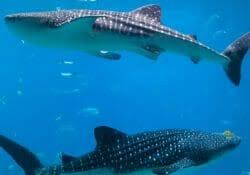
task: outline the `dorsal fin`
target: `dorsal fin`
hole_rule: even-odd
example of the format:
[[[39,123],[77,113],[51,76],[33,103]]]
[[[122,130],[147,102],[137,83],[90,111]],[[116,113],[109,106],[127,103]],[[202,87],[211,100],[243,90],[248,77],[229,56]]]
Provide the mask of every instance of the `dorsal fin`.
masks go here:
[[[105,126],[100,126],[102,127],[97,127],[94,132],[97,144],[97,147],[100,147],[115,144],[113,143],[117,143],[122,140],[126,138],[127,136],[126,134],[122,132],[112,128]]]
[[[138,14],[140,14],[144,16],[148,16],[147,17],[152,19],[158,22],[162,21],[161,20],[161,7],[157,5],[146,5],[148,6],[144,6],[137,9],[133,11],[133,13]]]
[[[136,54],[137,53],[152,60],[157,60],[161,53],[163,53],[165,50],[153,44],[147,44],[149,45],[145,45],[136,50]]]
[[[62,153],[61,156],[61,160],[63,165],[71,162],[77,160],[77,158],[73,156],[66,154]]]

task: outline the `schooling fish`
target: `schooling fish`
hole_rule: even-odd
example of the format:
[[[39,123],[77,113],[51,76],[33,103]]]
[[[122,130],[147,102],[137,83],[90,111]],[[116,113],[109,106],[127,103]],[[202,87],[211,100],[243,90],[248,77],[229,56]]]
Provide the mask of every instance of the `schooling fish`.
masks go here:
[[[227,47],[225,51],[221,53],[197,41],[196,36],[183,34],[161,24],[161,8],[157,5],[148,5],[130,12],[119,12],[99,10],[63,10],[48,12],[24,13],[14,14],[6,16],[5,20],[8,26],[18,35],[24,40],[47,47],[60,48],[68,48],[82,51],[90,54],[108,59],[115,60],[120,59],[121,55],[115,52],[125,50],[137,53],[151,59],[156,60],[161,53],[165,52],[173,52],[188,56],[194,63],[198,63],[201,59],[205,59],[221,63],[229,78],[235,85],[239,85],[241,77],[241,66],[244,56],[247,52],[250,46],[250,32],[244,35]]]
[[[12,141],[5,137],[0,135],[0,145],[23,169],[26,175],[94,175],[99,173],[107,175],[155,175],[167,175],[186,168],[202,165],[237,147],[241,142],[240,138],[229,131],[222,133],[209,133],[191,130],[175,129],[141,133],[134,135],[128,135],[122,132],[112,128],[103,126],[95,128],[95,136],[97,145],[94,151],[91,152],[80,157],[75,157],[64,154],[62,156],[62,164],[56,166],[44,167],[34,154],[22,146]]]

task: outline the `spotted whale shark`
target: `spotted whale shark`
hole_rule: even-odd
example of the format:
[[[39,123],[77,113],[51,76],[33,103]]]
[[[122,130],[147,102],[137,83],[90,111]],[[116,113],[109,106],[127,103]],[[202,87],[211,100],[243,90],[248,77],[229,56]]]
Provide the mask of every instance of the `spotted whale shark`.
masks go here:
[[[96,148],[91,152],[79,157],[75,157],[67,154],[62,154],[62,164],[53,166],[45,167],[42,164],[35,155],[26,148],[11,140],[1,135],[0,136],[0,145],[23,169],[26,175],[92,175],[100,173],[107,175],[166,175],[174,173],[187,168],[199,166],[205,164],[234,149],[240,144],[241,139],[230,131],[226,131],[223,133],[211,133],[193,130],[177,129],[171,129],[145,132],[132,135],[129,135],[116,129],[105,126],[100,126],[95,129],[94,133],[96,140]]]
[[[162,24],[161,19],[161,7],[153,4],[145,6],[129,12],[120,12],[100,10],[64,10],[44,12],[36,12],[12,14],[5,17],[6,25],[13,31],[24,40],[36,44],[46,47],[72,49],[82,51],[100,57],[113,60],[118,60],[122,57],[118,52],[124,50],[134,52],[153,60],[155,60],[164,52],[169,52],[178,53],[187,56],[196,64],[202,59],[210,60],[221,64],[230,80],[237,86],[240,84],[241,74],[241,66],[244,56],[247,52],[250,46],[250,31],[228,46],[223,52],[219,52],[198,41],[196,35],[188,35],[181,33]]]

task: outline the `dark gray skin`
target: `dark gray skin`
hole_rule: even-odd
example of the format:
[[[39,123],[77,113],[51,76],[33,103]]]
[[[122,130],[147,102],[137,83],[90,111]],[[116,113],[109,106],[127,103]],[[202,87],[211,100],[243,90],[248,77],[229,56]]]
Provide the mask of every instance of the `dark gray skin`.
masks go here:
[[[10,154],[19,165],[23,168],[27,175],[70,175],[77,172],[80,175],[87,175],[91,172],[100,171],[107,171],[111,174],[145,174],[145,172],[150,174],[163,175],[170,174],[182,169],[205,164],[214,159],[236,148],[241,142],[240,138],[229,132],[224,134],[216,133],[212,133],[190,130],[174,129],[150,132],[146,132],[134,135],[128,135],[117,130],[107,127],[99,127],[95,129],[95,136],[97,144],[96,149],[92,152],[77,158],[75,157],[63,154],[62,157],[62,163],[61,165],[44,168],[38,159],[28,150],[3,136],[0,136],[0,146]]]
[[[231,44],[224,52],[219,52],[198,41],[196,35],[187,35],[179,32],[166,26],[161,23],[161,8],[157,5],[148,5],[129,12],[119,12],[100,10],[64,10],[47,12],[21,13],[6,16],[5,20],[8,27],[24,40],[35,44],[47,47],[69,49],[79,50],[93,55],[111,60],[118,60],[122,57],[118,52],[126,50],[140,54],[152,60],[156,60],[163,52],[172,52],[184,55],[191,59],[195,64],[204,59],[216,62],[222,65],[229,79],[236,85],[240,85],[241,73],[241,63],[250,46],[250,34],[249,32],[244,35]]]

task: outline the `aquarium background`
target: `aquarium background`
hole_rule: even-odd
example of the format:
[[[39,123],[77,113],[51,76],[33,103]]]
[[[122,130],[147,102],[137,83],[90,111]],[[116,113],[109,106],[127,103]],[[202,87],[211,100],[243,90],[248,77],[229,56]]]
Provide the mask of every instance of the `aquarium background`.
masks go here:
[[[114,127],[130,134],[143,131],[170,128],[190,128],[216,132],[222,132],[229,129],[242,137],[242,143],[239,148],[215,162],[193,172],[193,174],[207,175],[216,174],[239,175],[246,171],[250,171],[250,128],[250,54],[247,55],[243,65],[242,74],[242,81],[240,87],[234,87],[226,77],[220,65],[205,61],[196,66],[188,58],[170,53],[163,53],[157,61],[149,60],[139,55],[127,52],[122,52],[122,59],[118,61],[111,61],[98,58],[76,51],[41,48],[28,43],[10,33],[4,23],[4,16],[10,13],[29,11],[37,11],[78,8],[102,9],[124,11],[129,11],[144,5],[152,3],[161,5],[163,12],[163,23],[185,33],[196,34],[201,41],[221,51],[230,43],[241,35],[250,30],[250,23],[249,0],[203,0],[199,1],[195,0],[91,0],[5,0],[0,2],[0,106],[0,133],[9,137],[30,148],[42,161],[46,165],[60,162],[59,154],[63,152],[75,155],[81,155],[93,149],[95,145],[93,130],[96,126],[106,125]],[[23,175],[22,171],[6,153],[0,150],[0,174],[7,175]]]

